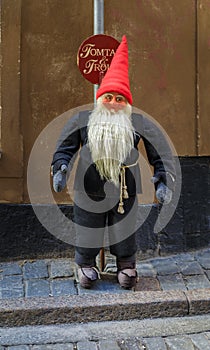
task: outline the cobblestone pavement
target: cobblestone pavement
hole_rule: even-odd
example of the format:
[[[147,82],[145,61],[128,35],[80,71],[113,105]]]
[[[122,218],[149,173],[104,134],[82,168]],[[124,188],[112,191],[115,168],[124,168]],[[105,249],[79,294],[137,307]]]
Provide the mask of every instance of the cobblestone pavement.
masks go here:
[[[53,344],[31,345],[22,345],[5,347],[0,345],[0,350],[210,350],[210,333],[201,333],[199,334],[195,334],[184,336],[169,337],[165,338],[159,337],[146,338],[142,339],[135,338],[115,340],[109,340],[89,341],[83,341],[75,343],[61,343]]]
[[[196,316],[192,317],[149,320],[149,319],[141,321],[136,320],[119,322],[119,321],[84,324],[47,326],[24,327],[9,329],[5,330],[5,335],[1,329],[0,333],[2,341],[1,340],[0,350],[96,350],[210,350],[210,331],[206,331],[210,328],[210,315],[204,316]]]
[[[94,289],[88,290],[83,289],[76,283],[74,263],[71,259],[49,259],[29,261],[6,262],[0,263],[0,299],[27,297],[41,297],[69,295],[80,295],[86,293],[101,293],[105,292],[118,293],[132,293],[136,291],[157,291],[180,290],[184,291],[188,290],[197,289],[210,288],[210,248],[193,253],[179,254],[172,256],[160,258],[155,258],[138,262],[137,267],[139,278],[135,291],[129,291],[121,289],[117,282],[116,277],[116,268],[113,261],[108,261],[105,271],[102,275],[102,279],[97,282]]]
[[[116,281],[116,267],[113,260],[108,255],[105,272],[92,290],[81,289],[76,280],[74,262],[69,259],[49,259],[6,262],[0,262],[0,300],[37,297],[52,297],[71,295],[79,295],[99,293],[134,293],[138,291],[164,291],[177,290],[184,291],[210,288],[210,248],[199,251],[159,258],[148,259],[137,263],[139,279],[135,290],[123,290]],[[210,350],[210,315],[183,318],[179,319],[169,327],[169,318],[161,325],[162,319],[153,321],[159,323],[159,334],[148,322],[139,333],[135,321],[119,321],[119,331],[114,339],[112,335],[115,331],[115,326],[110,322],[106,322],[106,327],[111,324],[111,331],[103,337],[103,331],[99,332],[99,326],[103,322],[93,323],[92,336],[87,330],[83,338],[86,324],[80,324],[77,337],[69,338],[69,334],[74,330],[75,324],[67,325],[56,325],[56,329],[50,328],[51,326],[29,326],[0,329],[0,350],[121,350],[202,350]],[[42,330],[42,337],[33,341],[32,333],[40,333],[36,329]],[[179,328],[184,319],[192,321],[188,327]],[[62,331],[67,327],[66,331],[68,336],[64,337]],[[131,327],[134,331],[127,332]],[[144,330],[152,332],[147,334]],[[170,332],[165,331],[170,327]],[[25,338],[23,342],[22,334]]]

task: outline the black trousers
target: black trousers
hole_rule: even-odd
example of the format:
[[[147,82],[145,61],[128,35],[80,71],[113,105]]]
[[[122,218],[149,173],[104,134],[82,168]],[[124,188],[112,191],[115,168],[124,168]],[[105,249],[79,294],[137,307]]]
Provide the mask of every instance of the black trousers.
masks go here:
[[[135,262],[135,254],[137,250],[135,230],[138,202],[136,196],[132,196],[129,198],[124,200],[124,209],[125,213],[121,214],[117,211],[119,203],[118,199],[114,199],[112,198],[104,200],[103,198],[94,196],[88,197],[80,193],[76,193],[74,207],[74,221],[76,233],[75,262],[80,266],[95,266],[96,262],[96,257],[103,246],[109,246],[111,254],[116,255],[117,261],[130,262]]]

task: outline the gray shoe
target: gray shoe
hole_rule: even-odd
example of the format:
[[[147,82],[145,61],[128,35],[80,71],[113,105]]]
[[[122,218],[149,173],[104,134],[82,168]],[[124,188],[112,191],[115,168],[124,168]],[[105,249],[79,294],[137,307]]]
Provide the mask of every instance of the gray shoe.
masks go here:
[[[78,279],[81,286],[82,287],[88,289],[90,289],[97,280],[100,279],[100,275],[99,272],[96,267],[80,267],[78,270]]]
[[[135,254],[128,259],[124,260],[117,259],[117,275],[120,286],[126,289],[130,289],[134,287],[135,287],[137,280],[138,276],[137,274],[136,267]]]
[[[121,287],[126,289],[130,289],[134,287],[135,287],[137,280],[137,272],[135,268],[132,269],[128,268],[126,269],[125,269],[118,271],[118,275],[117,275],[119,283]]]

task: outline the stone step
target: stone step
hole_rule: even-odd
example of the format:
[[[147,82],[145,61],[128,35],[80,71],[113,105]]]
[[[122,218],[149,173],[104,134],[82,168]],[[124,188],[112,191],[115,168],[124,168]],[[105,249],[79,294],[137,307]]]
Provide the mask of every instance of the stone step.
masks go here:
[[[31,325],[46,325],[64,323],[123,320],[165,317],[169,317],[195,315],[210,313],[210,289],[201,290],[181,291],[147,291],[131,293],[126,293],[116,294],[106,293],[62,296],[60,297],[44,297],[28,298],[6,299],[0,300],[0,327]]]
[[[29,326],[0,328],[0,349],[5,350],[5,345],[7,350],[91,350],[126,350],[181,350],[188,350],[192,349],[203,350],[208,350],[210,347],[210,315],[202,315],[198,316],[174,317],[138,320],[98,322],[50,325],[46,326]]]

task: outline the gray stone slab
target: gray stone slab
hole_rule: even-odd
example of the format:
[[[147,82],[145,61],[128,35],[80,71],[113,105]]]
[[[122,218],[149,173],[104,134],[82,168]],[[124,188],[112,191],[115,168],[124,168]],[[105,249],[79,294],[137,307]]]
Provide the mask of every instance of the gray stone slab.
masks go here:
[[[210,282],[206,276],[204,275],[195,275],[191,276],[184,276],[184,281],[186,286],[188,290],[195,289],[210,288]]]
[[[180,269],[182,274],[185,275],[200,275],[204,274],[204,272],[200,265],[197,261],[187,261],[180,264]]]
[[[3,276],[16,275],[20,275],[22,274],[22,270],[18,263],[1,263],[0,266],[0,275],[2,274]]]
[[[210,248],[205,248],[207,249],[200,250],[196,252],[195,253],[195,257],[197,258],[202,257],[204,258],[208,258],[210,254]]]
[[[195,254],[195,256],[196,258],[203,268],[208,269],[210,269],[210,249],[208,249],[203,251],[202,251]]]
[[[167,350],[167,349],[164,339],[160,337],[154,337],[150,338],[144,338],[143,341],[146,346],[146,349],[151,350]]]
[[[78,293],[79,295],[88,294],[95,294],[112,293],[121,294],[134,293],[133,290],[128,290],[121,288],[119,284],[117,282],[102,280],[98,280],[94,285],[94,287],[90,289],[85,289],[80,286],[80,284],[79,283],[77,287],[78,289]]]
[[[97,343],[92,341],[84,341],[82,342],[78,342],[77,345],[77,350],[98,350]]]
[[[53,344],[39,345],[35,345],[31,347],[31,350],[74,350],[75,348],[74,349],[74,344],[69,344],[59,343],[57,344]]]
[[[24,289],[22,276],[18,275],[14,275],[16,276],[3,276],[3,278],[0,282],[0,290],[1,298],[20,298],[24,296]]]
[[[27,285],[25,287],[25,296],[30,298],[31,297],[40,297],[49,296],[50,294],[50,284],[48,280],[40,279],[41,280],[37,279],[33,280],[28,280],[24,283]]]
[[[48,272],[48,268],[47,261],[43,260],[37,260],[39,261],[32,262],[28,262],[24,264],[23,269],[23,275],[25,279],[45,278],[49,277]]]
[[[197,259],[201,266],[205,269],[210,269],[210,258],[208,257],[209,258],[205,257],[207,258],[203,257],[201,257]]]
[[[157,273],[152,264],[150,263],[139,263],[141,264],[137,264],[136,269],[137,267],[137,271],[139,276],[150,277],[156,277]]]
[[[26,345],[19,345],[17,346],[11,346],[6,349],[8,350],[30,350],[30,347]],[[1,346],[0,348],[1,350]]]
[[[210,280],[210,268],[209,270],[205,270],[205,273],[208,279]]]
[[[175,274],[180,272],[180,269],[178,265],[173,260],[166,259],[159,262],[160,263],[155,263],[154,268],[157,272],[158,275],[166,275]]]
[[[175,263],[175,259],[172,255],[172,257],[163,257],[151,259],[147,262],[150,262],[154,267],[155,269],[156,267],[157,266],[166,265],[170,265],[171,263]]]
[[[50,282],[52,294],[53,296],[70,295],[75,295],[77,294],[77,290],[74,283],[74,280],[70,279],[57,279]]]
[[[169,350],[195,350],[192,342],[189,337],[183,336],[178,336],[174,337],[170,337],[165,339],[166,345],[167,345]]]
[[[181,262],[186,262],[195,261],[195,258],[194,253],[179,253],[181,254],[176,254],[178,255],[174,256],[174,261],[179,264],[183,263]]]
[[[142,344],[139,339],[135,338],[131,339],[128,339],[123,342],[124,343],[119,345],[121,345],[123,350],[125,349],[126,350],[146,350],[145,345]]]
[[[161,286],[162,290],[166,291],[169,290],[187,290],[186,286],[185,285],[184,281],[181,274],[176,274],[172,275],[158,276],[158,279]]]
[[[206,335],[204,334],[194,334],[192,335],[191,333],[190,338],[192,342],[196,348],[196,350],[210,350],[210,341]]]
[[[145,277],[139,276],[138,279],[137,283],[134,289],[136,293],[136,291],[153,291],[158,290],[156,291],[161,291],[162,289],[159,282],[157,278],[151,277]]]
[[[200,251],[200,253],[205,254],[210,254],[210,246],[209,246],[205,248]]]
[[[57,259],[59,260],[54,260],[49,263],[49,267],[50,275],[51,278],[64,277],[73,277],[74,273],[72,263],[69,259]]]
[[[117,341],[113,340],[103,340],[99,341],[99,350],[121,350],[119,345],[118,345]]]

